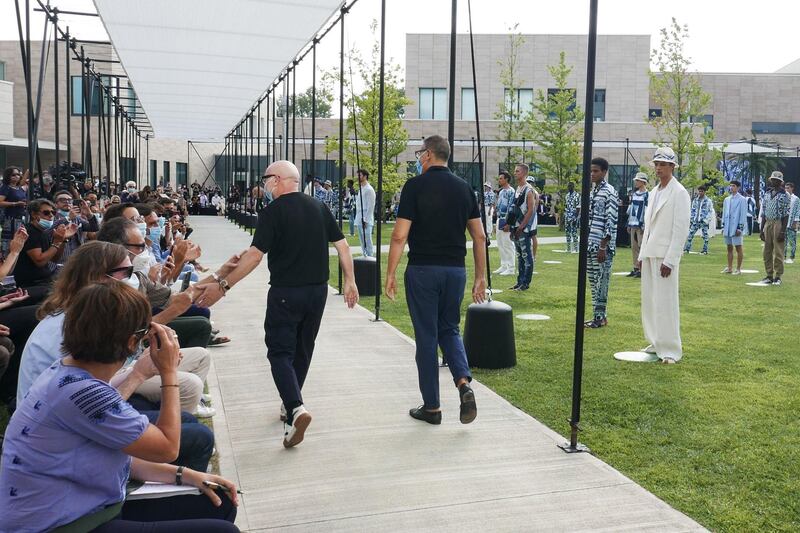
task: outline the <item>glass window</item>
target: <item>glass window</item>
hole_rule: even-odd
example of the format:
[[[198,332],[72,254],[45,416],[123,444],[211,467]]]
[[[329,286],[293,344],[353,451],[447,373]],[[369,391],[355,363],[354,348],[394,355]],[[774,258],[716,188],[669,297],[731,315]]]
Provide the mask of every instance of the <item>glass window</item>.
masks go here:
[[[660,108],[650,108],[649,111],[648,116],[650,120],[662,117],[662,109]]]
[[[128,87],[127,90],[127,96],[128,100],[126,100],[127,104],[127,111],[132,118],[135,118],[137,109],[136,106],[136,96],[135,92],[132,88]]]
[[[520,116],[523,116],[532,111],[533,99],[533,89],[523,88],[521,89],[516,89],[516,96],[513,103],[514,108],[513,112]],[[510,108],[512,104],[511,99],[512,94],[510,89],[506,88],[504,92],[506,110]]]
[[[593,120],[600,122],[605,121],[605,111],[606,89],[595,89],[594,95],[593,110]]]
[[[5,68],[5,62],[0,61],[0,80],[4,80],[6,79]]]
[[[705,123],[705,130],[713,129],[713,115],[709,114],[703,115],[694,115],[690,117],[690,122],[695,123]]]
[[[475,121],[475,93],[474,88],[461,88],[461,119]]]
[[[419,118],[430,120],[445,120],[447,117],[447,91],[443,88],[419,88]]]
[[[176,162],[176,181],[178,186],[183,185],[187,185],[187,163]]]
[[[168,161],[163,161],[163,174],[162,179],[163,183],[170,183],[170,162]]]
[[[752,122],[752,133],[771,134],[800,134],[800,122]]]
[[[571,97],[572,103],[568,106],[568,110],[571,111],[575,109],[576,103],[576,89],[564,89],[565,92],[571,93]],[[548,92],[548,99],[550,99],[559,93],[561,90],[557,88],[549,88],[547,92]],[[555,113],[551,112],[549,116],[551,119],[555,118]]]
[[[157,160],[149,160],[149,177],[148,181],[152,188],[157,187]]]
[[[110,113],[110,102],[103,92],[97,80],[91,77],[92,83],[88,90],[90,94],[85,97],[91,98],[90,115],[99,117],[101,100],[104,106],[103,113]],[[79,76],[72,76],[71,93],[72,98],[71,107],[73,116],[79,116],[84,115],[83,77]],[[108,76],[102,76],[103,85],[108,88],[112,88],[112,78]]]

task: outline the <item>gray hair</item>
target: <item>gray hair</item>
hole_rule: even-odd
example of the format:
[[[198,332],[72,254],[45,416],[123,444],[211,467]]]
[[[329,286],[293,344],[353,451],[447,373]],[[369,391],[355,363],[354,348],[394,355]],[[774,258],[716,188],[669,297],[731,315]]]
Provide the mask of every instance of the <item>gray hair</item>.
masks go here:
[[[430,150],[435,159],[441,161],[447,161],[450,156],[450,147],[448,141],[440,135],[433,135],[424,139],[423,144],[423,149]]]
[[[96,237],[98,241],[124,245],[128,240],[127,233],[133,229],[138,231],[137,224],[130,220],[123,217],[117,217],[112,219],[104,221]]]
[[[515,165],[516,168],[520,168],[524,171],[526,175],[529,173],[529,167],[527,164],[523,163],[519,163]]]

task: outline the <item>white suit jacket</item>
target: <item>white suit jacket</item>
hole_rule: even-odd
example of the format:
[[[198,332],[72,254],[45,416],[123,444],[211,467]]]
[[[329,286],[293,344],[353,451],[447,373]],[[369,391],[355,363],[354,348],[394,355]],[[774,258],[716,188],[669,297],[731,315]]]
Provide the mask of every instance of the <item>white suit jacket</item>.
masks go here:
[[[657,188],[650,191],[650,200],[645,212],[645,227],[639,256],[639,260],[646,258],[663,258],[663,262],[668,266],[673,267],[680,263],[684,243],[690,226],[691,199],[685,188],[673,177],[665,189],[658,193],[657,203],[653,201]]]

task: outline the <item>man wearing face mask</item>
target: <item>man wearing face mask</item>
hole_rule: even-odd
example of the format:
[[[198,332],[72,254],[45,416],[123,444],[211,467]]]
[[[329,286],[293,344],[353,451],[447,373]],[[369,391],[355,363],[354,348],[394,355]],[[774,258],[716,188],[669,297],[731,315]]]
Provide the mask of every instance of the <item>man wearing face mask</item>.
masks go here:
[[[76,249],[87,240],[92,240],[96,237],[96,233],[99,229],[99,225],[96,217],[92,214],[86,201],[80,199],[80,206],[73,206],[73,195],[64,189],[55,193],[55,203],[56,211],[54,219],[53,227],[56,228],[62,225],[76,225],[76,231],[72,238],[68,239],[64,245],[64,251],[61,257],[61,263],[65,262]]]
[[[31,220],[26,227],[29,236],[24,246],[13,272],[18,287],[45,286],[50,284],[56,273],[56,269],[50,267],[50,265],[60,263],[64,250],[64,243],[75,234],[75,226],[62,225],[53,229],[53,221],[55,213],[55,205],[48,200],[40,199],[30,202],[28,207]]]
[[[120,198],[122,203],[134,203],[140,201],[139,195],[137,191],[136,183],[132,181],[128,181],[125,185],[126,189],[120,194]]]

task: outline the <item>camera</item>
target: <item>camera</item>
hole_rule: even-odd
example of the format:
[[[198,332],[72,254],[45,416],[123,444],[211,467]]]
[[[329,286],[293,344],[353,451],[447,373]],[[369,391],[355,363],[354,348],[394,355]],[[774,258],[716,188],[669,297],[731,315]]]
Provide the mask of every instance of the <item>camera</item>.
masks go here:
[[[86,179],[87,175],[80,163],[74,162],[70,165],[67,161],[62,161],[60,164],[54,165],[49,168],[49,172],[54,182],[56,188],[68,187],[75,184],[78,180],[82,181]]]
[[[14,276],[5,276],[0,283],[0,296],[5,296],[16,291],[17,287],[16,282]]]

